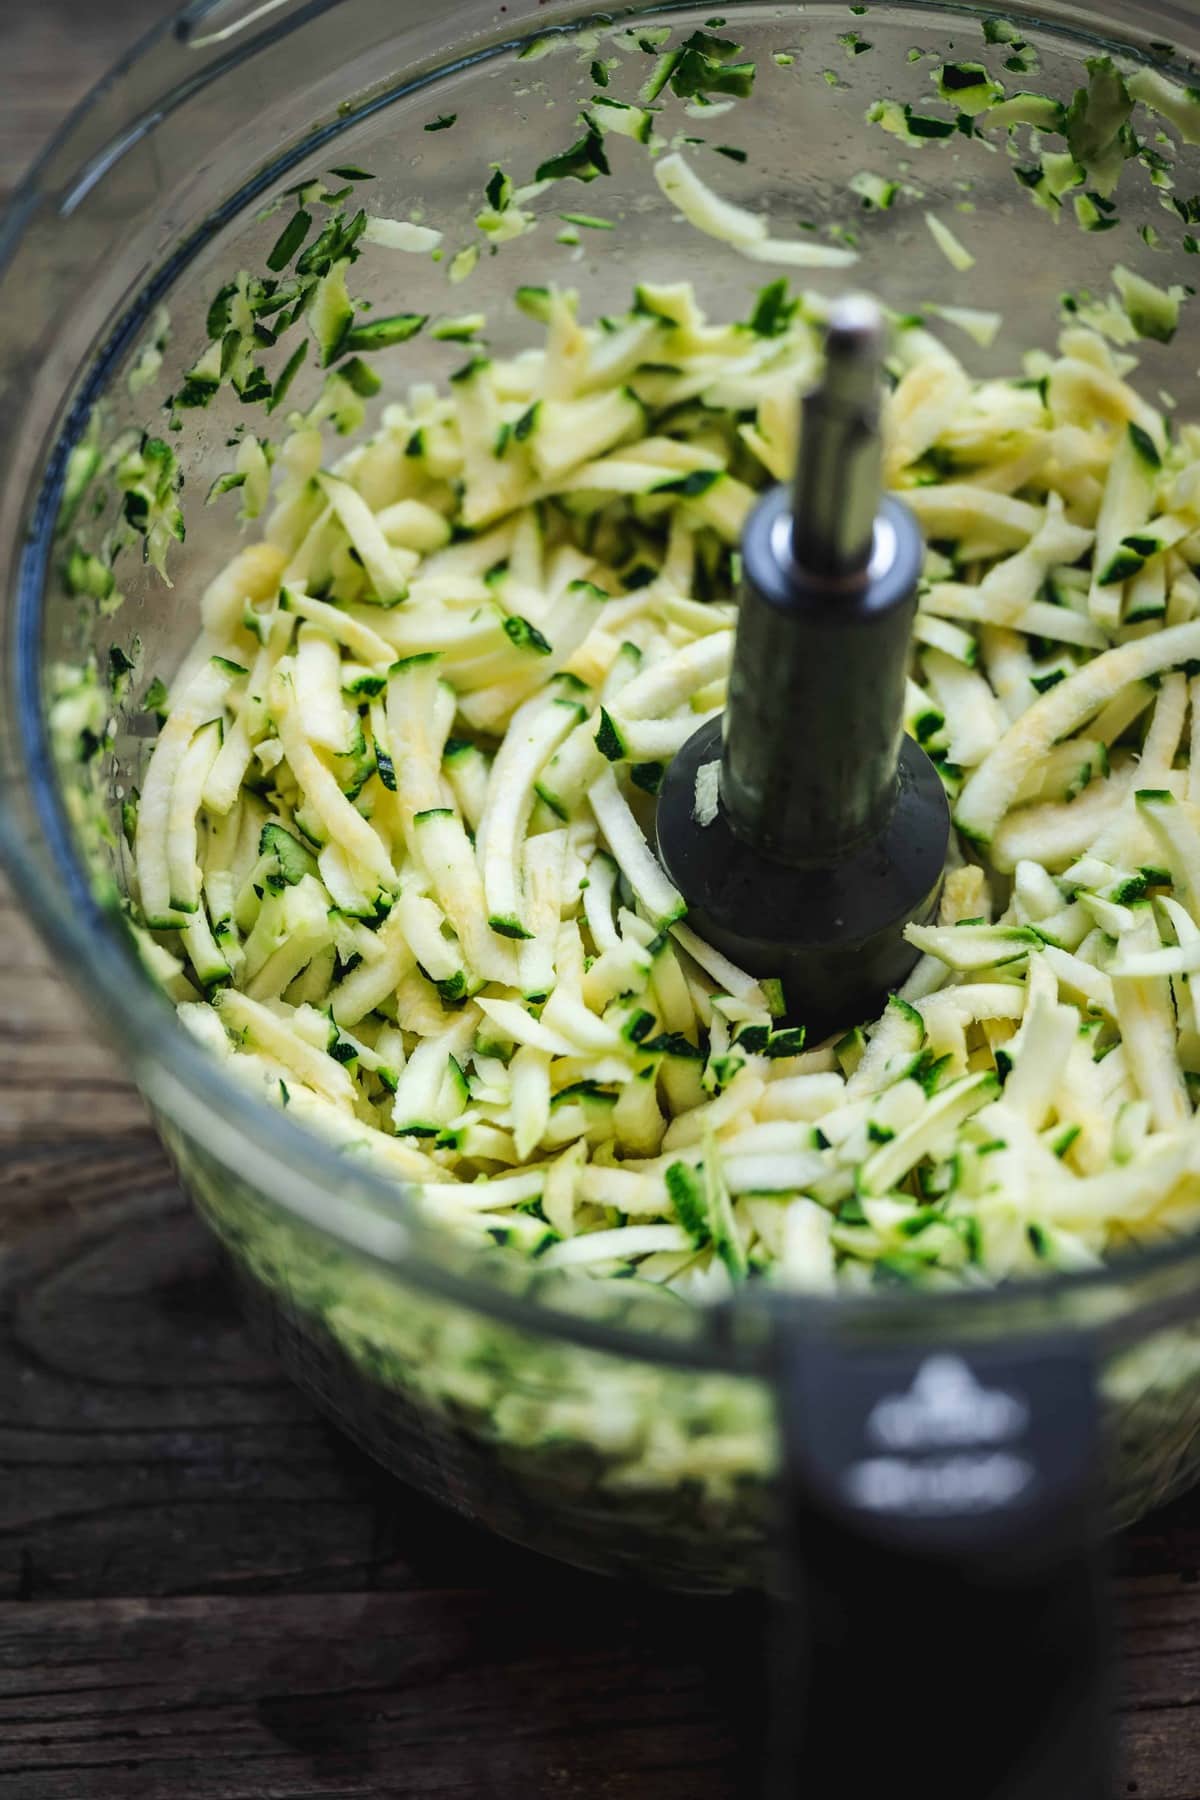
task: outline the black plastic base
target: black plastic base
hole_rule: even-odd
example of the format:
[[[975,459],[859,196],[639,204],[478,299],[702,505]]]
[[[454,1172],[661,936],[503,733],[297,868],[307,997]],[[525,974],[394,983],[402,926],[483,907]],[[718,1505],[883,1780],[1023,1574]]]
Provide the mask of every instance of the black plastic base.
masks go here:
[[[696,772],[721,757],[721,719],[699,729],[672,760],[658,799],[657,834],[660,858],[674,883],[689,900],[688,924],[750,973],[781,980],[790,1021],[807,1026],[810,1042],[836,1028],[848,1028],[871,1017],[910,971],[918,955],[901,936],[905,923],[926,921],[933,914],[940,890],[950,822],[946,795],[932,762],[911,738],[902,739],[895,804],[882,832],[831,865],[789,866],[761,855],[734,834],[722,804],[713,822],[703,826],[695,819]]]

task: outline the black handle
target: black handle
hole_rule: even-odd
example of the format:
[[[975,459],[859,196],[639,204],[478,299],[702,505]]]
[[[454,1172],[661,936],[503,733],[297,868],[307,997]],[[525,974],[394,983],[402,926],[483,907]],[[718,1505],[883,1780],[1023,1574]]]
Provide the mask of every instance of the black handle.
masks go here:
[[[743,530],[741,598],[725,718],[720,794],[737,836],[784,864],[831,864],[871,833],[880,831],[894,805],[907,663],[923,548],[916,522],[902,503],[890,497],[880,503],[873,556],[865,577],[841,587],[809,576],[792,561],[790,497],[779,487],[760,500]]]
[[[963,1345],[864,1351],[812,1339],[801,1325],[782,1333],[781,1419],[784,1448],[783,1586],[772,1649],[772,1711],[768,1747],[768,1800],[837,1793],[839,1800],[876,1800],[910,1790],[922,1800],[1106,1800],[1111,1791],[1110,1639],[1099,1506],[1097,1402],[1092,1364],[1073,1339],[1021,1339],[1017,1346]]]

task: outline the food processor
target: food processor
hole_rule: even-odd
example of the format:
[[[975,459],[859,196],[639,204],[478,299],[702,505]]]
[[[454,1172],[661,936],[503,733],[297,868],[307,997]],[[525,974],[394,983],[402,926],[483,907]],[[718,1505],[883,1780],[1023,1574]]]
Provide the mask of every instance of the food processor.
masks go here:
[[[1200,105],[1191,89],[1200,18],[1184,6],[792,6],[493,9],[458,0],[435,16],[365,0],[197,0],[148,37],[81,107],[19,192],[0,232],[0,382],[8,448],[0,495],[6,563],[0,850],[33,920],[130,1068],[246,1302],[296,1381],[387,1468],[497,1532],[583,1566],[702,1593],[768,1584],[783,1596],[771,1771],[778,1792],[818,1775],[858,1794],[903,1771],[928,1794],[1090,1795],[1105,1791],[1105,1639],[1100,1537],[1187,1486],[1200,1471],[1199,1247],[1188,1238],[1087,1271],[963,1293],[889,1287],[829,1298],[749,1282],[712,1306],[689,1306],[642,1283],[592,1281],[471,1247],[435,1227],[395,1188],[237,1086],[186,1032],[137,954],[121,916],[121,808],[155,729],[143,678],[172,675],[195,633],[195,599],[237,543],[233,515],[203,502],[227,469],[247,398],[224,389],[203,409],[178,404],[232,270],[270,265],[289,195],[313,182],[372,180],[372,205],[443,232],[442,257],[364,255],[355,276],[379,323],[467,308],[485,312],[499,353],[528,341],[512,289],[530,278],[580,287],[595,313],[623,308],[635,283],[688,281],[728,317],[744,315],[763,281],[762,265],[682,222],[633,136],[606,135],[600,172],[586,115],[597,91],[662,112],[656,129],[722,152],[704,167],[724,197],[858,261],[801,272],[846,330],[846,376],[826,375],[819,403],[870,408],[871,317],[837,311],[850,286],[904,315],[945,304],[1000,313],[999,333],[970,352],[973,373],[1006,373],[1125,265],[1163,287],[1189,288],[1200,182]],[[79,508],[114,504],[87,476],[122,436],[171,448],[152,501],[171,555],[123,558],[118,586],[68,555]],[[558,158],[582,173],[587,200],[535,199],[536,232],[480,234],[477,217],[497,170],[525,182]],[[827,579],[866,567],[844,482],[828,506],[797,504],[799,569]],[[1080,89],[1102,95],[1107,56],[1139,97],[1131,124],[1082,107],[1072,148],[1094,167],[1116,157],[1121,179],[1063,185],[1055,123]],[[780,776],[786,669],[751,685],[733,744]],[[1139,344],[1139,383],[1196,416],[1187,312],[1175,342]],[[463,348],[377,332],[383,386],[451,377]],[[732,47],[708,92],[670,78],[679,45],[716,32]],[[882,986],[902,920],[921,916],[937,878],[923,860],[879,927]],[[667,786],[659,846],[716,932],[721,904],[672,841]],[[981,130],[975,101],[1004,89],[1015,132]],[[76,684],[89,659],[109,683],[99,717]],[[288,403],[311,404],[322,372],[296,363]],[[813,496],[838,452],[801,463],[801,496]],[[847,850],[818,828],[807,854],[836,868]],[[289,347],[262,343],[273,397]],[[927,787],[923,815],[936,848],[941,795]],[[788,907],[760,937],[796,940]],[[770,585],[747,539],[747,588]],[[691,786],[713,743],[678,765]],[[842,706],[861,690],[840,669]]]

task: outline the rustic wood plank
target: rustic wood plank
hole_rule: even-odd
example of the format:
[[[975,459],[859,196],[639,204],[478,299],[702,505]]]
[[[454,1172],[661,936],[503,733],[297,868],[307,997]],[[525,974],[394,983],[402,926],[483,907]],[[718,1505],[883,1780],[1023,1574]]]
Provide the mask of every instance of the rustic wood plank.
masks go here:
[[[348,1800],[388,1793],[476,1800],[483,1795],[569,1795],[574,1800],[717,1800],[752,1792],[753,1714],[735,1698],[753,1667],[755,1611],[743,1602],[678,1603],[648,1613],[642,1600],[585,1577],[568,1575],[527,1589],[501,1609],[492,1590],[458,1586],[401,1594],[38,1603],[0,1610],[0,1783],[19,1780],[22,1800],[73,1800],[102,1791],[106,1800],[239,1800],[252,1795],[335,1795]],[[1126,1790],[1144,1800],[1193,1800],[1197,1790],[1197,1716],[1167,1697],[1148,1705],[1125,1681]],[[1198,1635],[1194,1607],[1175,1621],[1180,1639],[1194,1652]],[[1135,1581],[1125,1588],[1127,1605],[1163,1603]]]
[[[395,1491],[361,1456],[346,1452],[335,1435],[247,1339],[218,1271],[209,1241],[162,1170],[143,1190],[32,1223],[5,1256],[0,1305],[0,1595],[28,1598],[371,1585],[385,1577],[399,1586],[418,1580],[402,1566],[389,1570],[391,1536],[380,1511]]]
[[[579,1611],[574,1593],[565,1603],[547,1582],[528,1602],[498,1611],[492,1593],[475,1590],[313,1598],[101,1602],[16,1608],[0,1621],[0,1782],[20,1782],[21,1800],[59,1800],[102,1791],[106,1800],[285,1795],[478,1797],[553,1794],[585,1800],[654,1794],[657,1800],[710,1800],[737,1794],[737,1740],[712,1689],[736,1676],[728,1645],[721,1646],[710,1607],[677,1608],[668,1627],[649,1629],[627,1600]],[[548,1632],[560,1639],[564,1655],[550,1664],[543,1649]],[[637,1660],[624,1649],[628,1632],[641,1639]]]

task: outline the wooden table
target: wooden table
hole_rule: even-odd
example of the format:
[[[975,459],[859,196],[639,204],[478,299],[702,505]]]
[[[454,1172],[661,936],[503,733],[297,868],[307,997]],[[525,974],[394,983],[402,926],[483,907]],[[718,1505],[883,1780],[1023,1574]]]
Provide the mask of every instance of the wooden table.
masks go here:
[[[753,1721],[733,1697],[756,1652],[754,1610],[745,1602],[684,1602],[614,1587],[496,1544],[395,1486],[314,1413],[247,1337],[138,1101],[4,896],[0,898],[0,1568],[0,1794],[7,1800],[425,1800],[730,1800],[752,1795]],[[1120,1706],[1126,1763],[1120,1790],[1146,1800],[1200,1798],[1200,1499],[1191,1498],[1150,1520],[1120,1546],[1124,1660]],[[157,0],[12,0],[0,13],[0,195],[62,113],[121,46],[159,14]]]

